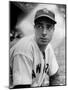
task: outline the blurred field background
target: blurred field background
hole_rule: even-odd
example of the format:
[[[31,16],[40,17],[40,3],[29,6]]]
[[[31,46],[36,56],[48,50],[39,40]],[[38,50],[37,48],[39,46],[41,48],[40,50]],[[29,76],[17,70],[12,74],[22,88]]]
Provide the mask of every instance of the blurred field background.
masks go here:
[[[65,33],[65,29],[66,13],[66,5],[54,4],[42,4],[36,3],[20,2],[10,2],[10,34],[9,32],[10,36],[9,34],[10,38],[10,48],[20,40],[20,38],[24,37],[25,36],[30,35],[34,33],[34,29],[33,27],[34,23],[33,23],[35,12],[39,9],[44,8],[48,8],[48,9],[53,11],[56,15],[57,26],[56,24],[55,29],[55,30],[54,34],[53,39],[51,42],[53,49],[54,49],[58,64],[59,64],[60,69],[59,73],[60,72],[61,83],[64,85],[67,83],[65,83],[66,81],[66,61],[65,57],[66,59],[65,55],[66,57],[65,52],[66,52],[65,49],[65,41],[66,37]]]

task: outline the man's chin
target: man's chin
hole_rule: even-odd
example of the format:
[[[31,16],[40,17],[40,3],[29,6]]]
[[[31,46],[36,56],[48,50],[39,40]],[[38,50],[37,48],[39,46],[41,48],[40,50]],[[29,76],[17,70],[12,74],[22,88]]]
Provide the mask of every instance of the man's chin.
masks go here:
[[[40,42],[39,44],[43,46],[47,46],[48,44],[48,42]]]

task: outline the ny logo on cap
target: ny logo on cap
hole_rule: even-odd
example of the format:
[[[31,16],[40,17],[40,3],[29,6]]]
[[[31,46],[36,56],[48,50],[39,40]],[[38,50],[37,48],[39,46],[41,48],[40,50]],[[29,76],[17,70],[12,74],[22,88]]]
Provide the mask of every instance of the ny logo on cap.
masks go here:
[[[45,11],[43,12],[49,13],[49,12],[46,8],[42,10]]]

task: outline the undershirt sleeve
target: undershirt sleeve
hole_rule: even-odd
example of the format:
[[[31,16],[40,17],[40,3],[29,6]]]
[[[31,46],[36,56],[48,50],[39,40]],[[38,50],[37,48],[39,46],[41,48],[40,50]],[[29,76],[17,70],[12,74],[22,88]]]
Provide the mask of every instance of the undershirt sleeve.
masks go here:
[[[13,65],[13,86],[18,85],[30,85],[32,82],[32,61],[27,57],[21,54],[17,55],[14,56]]]

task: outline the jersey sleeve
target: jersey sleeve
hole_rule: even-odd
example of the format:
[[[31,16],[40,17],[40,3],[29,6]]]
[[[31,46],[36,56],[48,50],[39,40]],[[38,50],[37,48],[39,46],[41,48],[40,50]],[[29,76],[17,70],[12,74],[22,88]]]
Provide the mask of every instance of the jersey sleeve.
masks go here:
[[[13,86],[17,85],[21,85],[19,84],[23,85],[27,85],[32,83],[32,61],[27,57],[21,54],[16,55],[14,56],[13,65]]]
[[[59,67],[57,62],[56,57],[53,50],[51,46],[50,45],[49,55],[48,53],[49,57],[49,75],[52,76],[53,75],[58,71]]]

